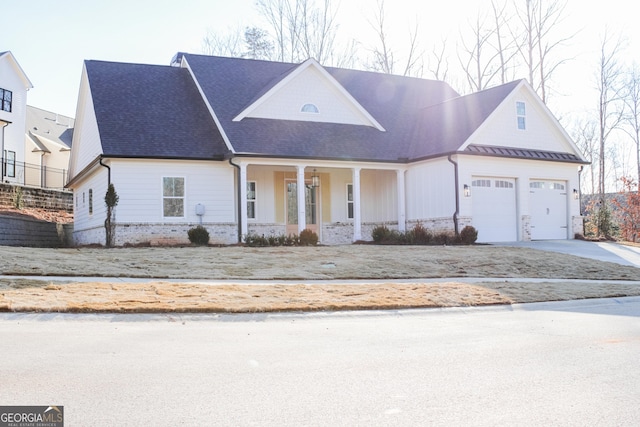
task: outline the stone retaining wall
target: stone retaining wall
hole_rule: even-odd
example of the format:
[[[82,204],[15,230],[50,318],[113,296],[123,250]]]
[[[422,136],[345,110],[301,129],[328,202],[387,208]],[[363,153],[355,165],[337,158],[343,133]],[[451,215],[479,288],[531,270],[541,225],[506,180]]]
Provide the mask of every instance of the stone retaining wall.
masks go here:
[[[60,224],[29,218],[22,218],[18,216],[0,214],[0,245],[13,246],[40,247],[62,247],[72,245],[73,224]],[[52,211],[58,211],[73,212],[73,193],[68,191],[47,189],[0,183],[0,205],[25,208],[37,208]]]
[[[21,207],[28,208],[40,208],[55,211],[65,211],[71,213],[73,212],[73,193],[69,191],[58,190],[29,187],[0,183],[0,205],[3,205],[15,207],[19,198],[22,202]]]
[[[73,224],[59,224],[28,218],[22,218],[5,215],[0,215],[0,245],[11,246],[42,247],[61,247],[70,246],[72,241]]]

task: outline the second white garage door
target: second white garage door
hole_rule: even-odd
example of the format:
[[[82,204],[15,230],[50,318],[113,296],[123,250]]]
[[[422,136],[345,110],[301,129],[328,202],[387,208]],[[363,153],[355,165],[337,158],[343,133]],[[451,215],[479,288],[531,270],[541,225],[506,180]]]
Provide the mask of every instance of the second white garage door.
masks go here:
[[[553,181],[531,180],[529,185],[530,189],[530,195],[529,200],[531,219],[531,240],[567,239],[567,194],[566,183],[563,181]]]
[[[471,190],[473,215],[473,226],[478,230],[478,242],[500,242],[517,240],[517,219],[515,179],[511,179],[488,177],[473,177]]]

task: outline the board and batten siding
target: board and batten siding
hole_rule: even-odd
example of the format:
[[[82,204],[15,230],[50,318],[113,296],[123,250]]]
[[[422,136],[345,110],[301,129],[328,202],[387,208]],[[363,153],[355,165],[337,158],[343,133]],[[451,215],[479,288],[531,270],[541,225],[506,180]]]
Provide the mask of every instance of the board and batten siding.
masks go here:
[[[398,220],[397,198],[397,180],[395,171],[381,170],[367,170],[363,169],[361,172],[361,206],[362,222],[367,223],[373,223],[394,222]]]
[[[330,213],[330,217],[333,222],[338,222],[342,223],[349,222],[353,222],[353,219],[348,218],[347,193],[347,185],[352,184],[353,178],[353,172],[349,169],[335,169],[331,171],[331,185],[330,198],[331,202]],[[330,222],[327,218],[324,222]],[[323,201],[323,208],[324,206],[324,199]]]
[[[190,161],[134,160],[120,160],[111,160],[112,181],[120,198],[120,203],[116,209],[118,223],[198,223],[200,219],[196,213],[196,204],[205,205],[205,213],[202,218],[202,222],[211,223],[224,222],[222,223],[236,222],[236,198],[234,186],[235,170],[225,162]],[[167,218],[163,216],[163,200],[162,185],[163,177],[185,177],[184,218]]]
[[[455,187],[454,166],[444,158],[411,165],[406,174],[406,216],[408,221],[418,221],[427,219],[451,217],[455,211]]]
[[[276,183],[276,173],[274,167],[262,166],[250,166],[247,172],[247,182],[256,182],[256,219],[248,219],[248,223],[267,223],[271,224],[276,222],[275,194],[275,185],[283,186],[283,180],[281,176]]]
[[[13,61],[9,59],[9,55],[4,55],[0,60],[0,88],[8,90],[12,92],[12,103],[11,112],[0,110],[0,119],[12,122],[4,127],[4,149],[15,152],[15,158],[16,162],[25,162],[25,140],[26,118],[27,90],[25,83],[13,65]],[[16,177],[11,177],[5,176],[4,179],[11,182],[22,182],[24,176],[18,176],[22,173],[22,169],[17,166],[15,167]],[[0,153],[1,158],[4,153]]]

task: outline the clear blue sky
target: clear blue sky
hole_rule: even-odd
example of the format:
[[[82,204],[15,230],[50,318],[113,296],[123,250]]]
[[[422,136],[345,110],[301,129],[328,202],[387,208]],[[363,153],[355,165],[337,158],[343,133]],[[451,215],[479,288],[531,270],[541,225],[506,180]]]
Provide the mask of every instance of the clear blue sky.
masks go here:
[[[0,40],[0,51],[11,50],[34,85],[28,96],[28,104],[74,117],[83,60],[87,59],[158,64],[167,64],[177,51],[200,53],[203,39],[208,29],[224,30],[230,27],[260,24],[251,0],[4,0],[2,7],[3,28]],[[604,2],[587,2],[580,0],[569,0],[568,19],[565,24],[568,32],[582,30],[573,40],[570,53],[577,58],[558,77],[563,79],[565,98],[578,101],[586,86],[593,86],[594,53],[598,48],[598,38],[607,24],[613,30],[624,30],[629,39],[628,60],[632,60],[640,49],[633,27],[637,26],[632,11],[634,3],[629,0],[608,0]],[[390,21],[404,34],[415,15],[419,21],[426,38],[438,40],[442,34],[448,33],[449,40],[454,40],[460,27],[477,12],[478,5],[488,5],[490,0],[449,0],[445,2],[427,2],[416,0],[386,0]],[[369,10],[375,5],[374,0],[341,0],[341,10],[345,16],[343,28],[363,35],[368,25],[362,11]]]

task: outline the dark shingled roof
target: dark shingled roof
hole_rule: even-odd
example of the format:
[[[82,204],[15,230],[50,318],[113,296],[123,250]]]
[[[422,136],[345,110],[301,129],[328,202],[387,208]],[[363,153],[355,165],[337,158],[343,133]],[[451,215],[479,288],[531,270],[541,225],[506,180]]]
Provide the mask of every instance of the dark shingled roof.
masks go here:
[[[454,98],[424,109],[420,113],[420,117],[413,125],[414,130],[406,156],[411,159],[417,159],[455,151],[459,149],[498,106],[516,87],[521,81],[515,81],[510,83],[468,95]]]
[[[313,158],[397,162],[405,162],[457,152],[474,132],[522,81],[517,81],[462,97],[444,82],[369,72],[325,67],[326,71],[384,128],[385,132],[369,126],[270,119],[247,118],[234,122],[235,117],[300,65],[285,63],[178,53],[173,62],[185,59],[195,78],[195,83],[188,69],[179,67],[85,61],[105,156],[201,159],[219,159],[228,154],[228,149],[196,85],[200,87],[236,153],[248,155],[299,158]],[[564,153],[549,153],[532,150],[511,151],[507,148],[470,146],[465,153],[575,162],[581,161],[576,155]]]
[[[246,118],[238,122],[231,121],[255,100],[257,96],[289,74],[299,64],[294,64],[183,54],[186,59],[236,152],[269,156],[394,161],[407,157],[407,144],[412,138],[412,130],[422,108],[459,96],[450,86],[443,82],[327,67],[326,69],[387,131],[382,132],[371,126]]]
[[[222,158],[228,150],[187,69],[165,66],[130,64],[96,61],[85,61],[104,155],[123,157],[178,158],[201,159]]]

